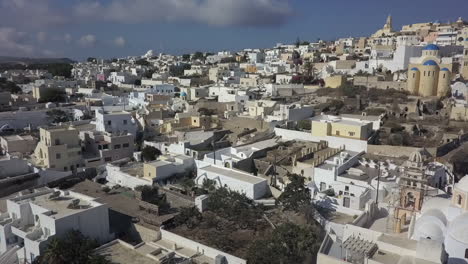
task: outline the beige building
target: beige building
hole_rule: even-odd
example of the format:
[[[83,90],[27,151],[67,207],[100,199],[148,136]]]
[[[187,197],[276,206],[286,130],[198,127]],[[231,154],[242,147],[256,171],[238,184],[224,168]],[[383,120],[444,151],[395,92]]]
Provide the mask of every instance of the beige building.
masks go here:
[[[325,88],[338,88],[344,85],[346,81],[346,80],[345,76],[341,75],[334,75],[336,76],[332,76],[325,78]]]
[[[76,169],[84,165],[81,151],[80,140],[78,134],[79,134],[78,130],[71,126],[63,126],[61,127],[40,128],[40,140],[34,152],[34,161],[36,166],[47,168],[60,171],[76,171]]]
[[[130,134],[119,135],[111,134],[106,132],[88,131],[82,131],[80,134],[80,138],[82,143],[84,160],[87,167],[95,167],[106,163],[133,157],[134,149],[134,135]]]
[[[322,137],[329,136],[341,137],[362,140],[367,140],[371,134],[373,130],[373,126],[372,122],[367,122],[356,120],[343,119],[340,117],[334,116],[320,115],[322,116],[317,116],[312,119],[311,130],[312,136]]]
[[[422,57],[419,59],[419,63],[415,63],[409,64],[408,71],[407,89],[412,94],[426,97],[433,96],[443,97],[449,92],[452,75],[453,64],[443,64],[442,60],[439,56],[439,46],[432,44],[428,44],[423,50]]]
[[[150,181],[155,182],[159,182],[164,181],[169,178],[177,174],[181,174],[190,172],[195,166],[194,159],[190,157],[182,155],[170,156],[172,155],[163,155],[158,158],[160,160],[144,164],[143,171],[144,178]]]
[[[14,135],[10,136],[4,136],[0,137],[0,149],[1,153],[5,154],[8,153],[10,154],[15,153],[19,153],[23,154],[32,153],[36,147],[37,141],[36,139],[29,135],[22,136],[18,135]]]
[[[466,38],[464,42],[464,49],[463,54],[462,69],[461,74],[464,79],[467,80],[468,80],[468,38]]]

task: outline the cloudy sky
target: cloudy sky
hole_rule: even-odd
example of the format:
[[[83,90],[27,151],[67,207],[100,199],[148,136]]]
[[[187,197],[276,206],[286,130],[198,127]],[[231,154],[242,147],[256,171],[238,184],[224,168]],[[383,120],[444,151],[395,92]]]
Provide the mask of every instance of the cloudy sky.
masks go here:
[[[214,51],[228,49],[257,48],[270,47],[279,42],[292,43],[298,36],[303,40],[330,39],[349,36],[363,36],[371,34],[383,25],[388,14],[392,14],[394,18],[394,27],[399,28],[404,24],[439,20],[443,22],[452,21],[463,15],[468,8],[468,0],[392,0],[388,1],[376,0],[0,0],[0,55],[34,57],[69,57],[75,59],[81,59],[91,56],[107,58],[143,54],[150,49],[154,51],[179,54],[196,51]]]

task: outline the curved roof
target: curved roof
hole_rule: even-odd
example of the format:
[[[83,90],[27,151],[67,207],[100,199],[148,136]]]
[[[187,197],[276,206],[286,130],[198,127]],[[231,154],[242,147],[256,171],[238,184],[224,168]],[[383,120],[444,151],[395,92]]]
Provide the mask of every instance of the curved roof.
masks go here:
[[[419,69],[415,67],[411,68],[411,71],[419,71]]]
[[[429,239],[441,242],[445,241],[444,240],[445,234],[443,229],[442,229],[440,225],[435,222],[431,221],[427,219],[429,221],[423,221],[422,223],[418,221],[416,224],[415,230],[414,232],[413,239],[418,240],[425,239]]]
[[[462,178],[455,186],[455,188],[456,188],[464,192],[468,192],[468,177],[466,176]]]
[[[426,46],[423,50],[439,50],[439,47],[437,45],[433,44],[430,44]]]
[[[429,199],[423,203],[422,210],[421,208],[421,213],[424,215],[433,211],[433,210],[437,210],[441,212],[445,216],[447,216],[447,210],[450,204],[450,200],[445,198],[438,197],[434,197],[434,198]]]
[[[187,96],[187,93],[186,92],[182,92],[181,95],[182,96]]]
[[[442,68],[441,71],[449,71],[449,69],[447,68]]]
[[[409,160],[413,162],[417,162],[419,163],[423,162],[423,159],[421,154],[420,151],[416,151],[412,153],[411,154],[409,158]]]
[[[468,229],[468,213],[463,213],[465,214],[460,215],[454,219],[451,223],[449,227],[448,234],[454,239],[464,244],[468,245],[468,232],[465,231]]]
[[[423,63],[425,64],[422,65],[427,66],[437,66],[438,64],[433,60],[429,60]]]

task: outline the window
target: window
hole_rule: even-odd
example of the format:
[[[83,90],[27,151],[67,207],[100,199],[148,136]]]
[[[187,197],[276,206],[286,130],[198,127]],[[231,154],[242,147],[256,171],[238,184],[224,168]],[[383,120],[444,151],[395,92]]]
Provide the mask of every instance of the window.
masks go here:
[[[56,153],[56,159],[61,159],[61,154],[60,153]]]
[[[355,136],[355,132],[348,132],[349,136]]]
[[[120,149],[121,147],[121,145],[120,144],[116,144],[115,146],[114,144],[114,149]]]
[[[64,168],[64,171],[67,171],[68,169],[68,167],[66,165]]]
[[[105,157],[104,160],[106,162],[111,162],[112,160],[112,158],[110,157]]]
[[[102,149],[108,149],[109,148],[108,144],[104,144],[106,145],[102,145]]]
[[[349,191],[349,186],[345,186],[345,191]]]
[[[443,74],[443,78],[445,79],[446,78],[446,74]]]
[[[417,74],[413,73],[413,78],[415,78],[415,75]]]
[[[335,134],[338,136],[340,135],[340,131],[338,130],[337,129]]]
[[[127,120],[123,120],[123,124],[126,125],[127,125]]]
[[[109,120],[108,122],[107,120],[107,124],[110,125],[113,123]]]
[[[123,146],[123,148],[128,148],[129,147],[129,143],[124,143]]]
[[[457,195],[457,204],[460,205],[462,204],[462,196],[461,195]]]
[[[55,139],[55,145],[60,145],[60,140],[59,139]]]
[[[465,252],[465,258],[468,258],[468,249],[466,249]]]

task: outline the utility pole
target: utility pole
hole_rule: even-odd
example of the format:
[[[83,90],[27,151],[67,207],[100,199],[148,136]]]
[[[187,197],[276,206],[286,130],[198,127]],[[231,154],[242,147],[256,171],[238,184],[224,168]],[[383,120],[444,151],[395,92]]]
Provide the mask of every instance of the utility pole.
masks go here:
[[[211,145],[212,143],[213,153],[214,161],[214,165],[216,165],[216,152],[214,140],[213,138]]]
[[[378,169],[377,184],[376,199],[376,204],[378,207],[379,192],[380,176],[380,161],[378,164]]]

